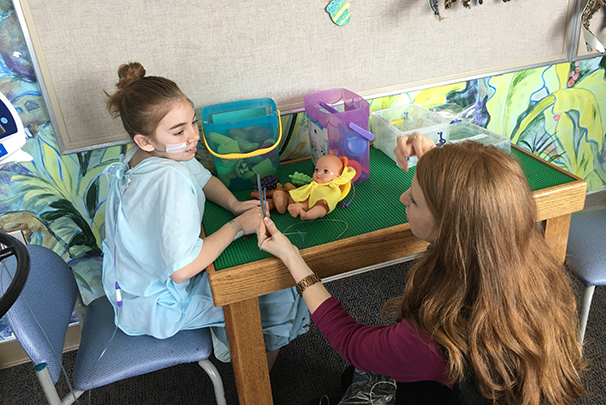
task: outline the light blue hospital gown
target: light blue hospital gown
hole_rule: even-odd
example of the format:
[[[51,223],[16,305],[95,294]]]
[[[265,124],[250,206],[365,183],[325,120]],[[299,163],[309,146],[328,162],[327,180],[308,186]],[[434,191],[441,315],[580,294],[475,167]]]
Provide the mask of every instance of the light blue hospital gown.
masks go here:
[[[159,338],[168,338],[181,330],[212,327],[214,337],[227,346],[223,310],[214,306],[206,271],[180,284],[173,282],[169,275],[192,262],[200,252],[203,242],[199,237],[206,198],[203,189],[212,175],[196,160],[178,162],[165,158],[149,157],[132,169],[128,169],[126,161],[107,170],[112,174],[106,207],[103,273],[103,284],[106,295],[114,307],[116,324],[128,335],[149,335]],[[278,349],[300,334],[307,332],[310,316],[305,304],[292,287],[259,298],[265,343],[268,350]],[[120,286],[123,306],[117,307],[115,282]],[[215,348],[226,348],[215,341]]]

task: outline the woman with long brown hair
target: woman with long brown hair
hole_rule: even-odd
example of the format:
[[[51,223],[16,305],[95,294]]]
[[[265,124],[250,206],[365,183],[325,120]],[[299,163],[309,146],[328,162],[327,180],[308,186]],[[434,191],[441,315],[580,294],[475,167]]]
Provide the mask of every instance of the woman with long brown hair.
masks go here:
[[[471,142],[434,148],[429,138],[417,133],[409,139],[401,138],[396,153],[400,166],[406,170],[405,158],[415,153],[420,156],[411,188],[401,196],[412,233],[431,244],[426,253],[408,272],[403,296],[387,302],[385,310],[395,309],[398,322],[389,326],[369,326],[356,323],[322,285],[295,248],[267,217],[259,226],[259,243],[263,249],[280,258],[290,270],[312,314],[312,319],[332,345],[355,367],[390,376],[398,381],[397,403],[443,403],[564,404],[573,403],[583,392],[580,376],[584,363],[577,339],[578,324],[575,300],[567,275],[551,254],[547,245],[536,229],[536,208],[532,194],[520,165],[508,154],[498,149]]]

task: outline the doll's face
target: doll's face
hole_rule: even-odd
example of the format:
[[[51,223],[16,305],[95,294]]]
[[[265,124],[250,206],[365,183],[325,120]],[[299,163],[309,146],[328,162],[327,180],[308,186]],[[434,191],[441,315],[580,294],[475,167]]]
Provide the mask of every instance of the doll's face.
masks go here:
[[[333,155],[325,155],[319,158],[315,166],[315,170],[313,176],[313,180],[319,183],[326,183],[336,178],[340,175],[343,168],[343,164],[341,160],[337,157]]]

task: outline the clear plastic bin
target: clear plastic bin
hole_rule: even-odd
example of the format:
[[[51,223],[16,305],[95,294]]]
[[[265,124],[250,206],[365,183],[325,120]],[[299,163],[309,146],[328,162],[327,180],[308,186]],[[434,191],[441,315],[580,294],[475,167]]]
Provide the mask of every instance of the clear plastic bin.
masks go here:
[[[457,122],[450,125],[449,143],[457,143],[466,140],[471,140],[479,142],[485,145],[492,145],[496,147],[510,152],[511,148],[511,139],[503,136],[479,126],[468,122]]]
[[[409,105],[376,111],[371,113],[370,123],[372,132],[375,136],[373,146],[383,152],[395,161],[396,159],[394,152],[397,142],[397,138],[401,136],[411,135],[414,131],[418,131],[432,138],[436,144],[449,140],[449,121],[441,116],[426,109],[416,104],[409,104]],[[409,158],[408,166],[412,167],[416,165],[418,159],[414,156]]]

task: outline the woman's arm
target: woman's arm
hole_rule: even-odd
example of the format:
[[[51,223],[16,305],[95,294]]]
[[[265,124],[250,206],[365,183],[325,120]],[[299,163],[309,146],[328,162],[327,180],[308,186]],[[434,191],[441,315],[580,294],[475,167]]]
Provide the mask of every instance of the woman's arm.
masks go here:
[[[426,381],[436,381],[448,386],[448,366],[447,361],[438,347],[424,332],[417,330],[408,322],[404,320],[389,326],[384,325],[372,326],[356,322],[336,299],[330,298],[323,303],[312,316],[312,320],[318,327],[331,346],[341,354],[343,358],[361,370],[367,370],[392,377],[401,382]]]
[[[278,230],[273,222],[267,216],[260,223],[257,231],[258,237],[258,243],[261,249],[268,252],[281,259],[289,270],[295,282],[298,283],[306,277],[314,274],[307,264],[302,258],[298,249]],[[308,287],[303,291],[302,295],[306,303],[311,314],[313,314],[320,304],[331,296],[320,281]]]
[[[369,370],[393,377],[399,381],[412,381],[431,380],[447,384],[447,363],[438,347],[427,335],[420,331],[413,330],[406,321],[390,326],[370,326],[359,323],[349,316],[339,302],[334,299],[320,281],[303,290],[302,295],[317,326],[334,349],[340,352],[345,359],[361,370]],[[282,260],[297,283],[313,273],[301,256],[298,249],[278,230],[269,218],[264,218],[258,229],[258,243],[261,249],[270,253]]]

